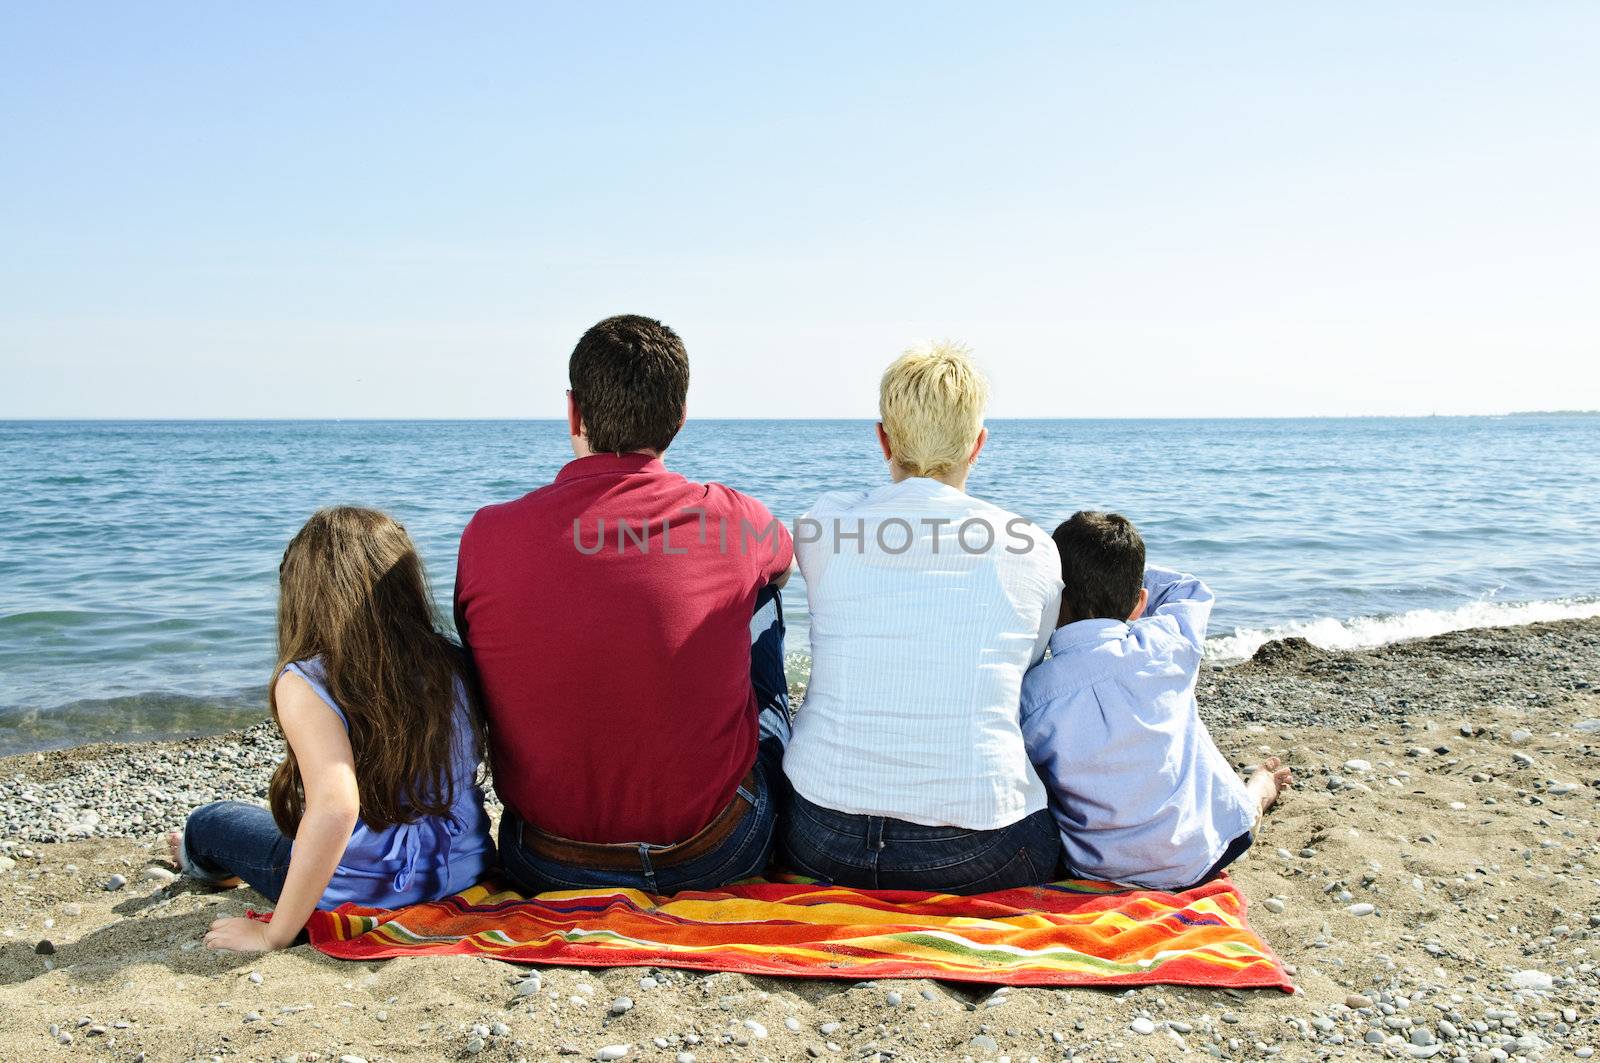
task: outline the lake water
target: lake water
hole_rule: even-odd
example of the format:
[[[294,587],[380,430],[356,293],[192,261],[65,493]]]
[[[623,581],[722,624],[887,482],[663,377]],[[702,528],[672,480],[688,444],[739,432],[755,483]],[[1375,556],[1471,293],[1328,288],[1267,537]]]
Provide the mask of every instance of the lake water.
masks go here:
[[[334,502],[372,505],[396,514],[417,539],[448,614],[457,537],[474,510],[545,484],[570,456],[563,422],[14,422],[0,426],[0,753],[89,741],[210,731],[259,718],[272,661],[276,570],[284,544],[311,511]],[[1210,650],[1219,661],[1248,655],[1265,638],[1294,632],[1331,647],[1367,645],[1463,627],[1600,613],[1600,417],[1544,417],[1299,420],[997,421],[968,490],[1050,528],[1079,508],[1115,508],[1139,524],[1152,560],[1194,571],[1218,591]],[[868,421],[691,421],[669,454],[669,464],[695,479],[721,481],[763,499],[778,517],[792,522],[823,489],[876,486],[887,476]],[[804,593],[787,594],[794,669],[806,668]]]

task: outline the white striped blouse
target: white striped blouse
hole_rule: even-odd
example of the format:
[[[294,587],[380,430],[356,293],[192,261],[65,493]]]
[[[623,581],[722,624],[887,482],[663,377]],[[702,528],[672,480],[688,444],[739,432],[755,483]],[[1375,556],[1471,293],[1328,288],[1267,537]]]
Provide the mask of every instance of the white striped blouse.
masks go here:
[[[829,492],[796,525],[796,552],[809,600],[813,665],[808,693],[798,713],[783,767],[796,790],[811,802],[840,812],[884,816],[918,824],[986,830],[1007,826],[1047,806],[1046,791],[1027,757],[1018,721],[1022,674],[1042,657],[1057,618],[1062,588],[1058,552],[1049,537],[1032,523],[933,479],[914,477],[864,493]]]

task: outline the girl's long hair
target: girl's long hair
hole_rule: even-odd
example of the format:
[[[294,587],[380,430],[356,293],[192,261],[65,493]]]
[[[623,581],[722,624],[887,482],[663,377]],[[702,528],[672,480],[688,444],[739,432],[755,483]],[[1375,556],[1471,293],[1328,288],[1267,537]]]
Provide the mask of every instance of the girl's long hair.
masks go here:
[[[375,830],[448,812],[456,795],[452,767],[455,747],[457,682],[471,689],[461,648],[440,631],[423,564],[405,529],[384,513],[354,506],[318,510],[288,545],[281,564],[277,628],[278,660],[269,697],[274,720],[279,720],[275,688],[287,664],[321,657],[327,688],[348,720],[362,819]],[[304,786],[292,747],[270,780],[270,807],[281,831],[293,838],[304,811]],[[468,705],[473,745],[480,761],[485,747],[480,713]]]

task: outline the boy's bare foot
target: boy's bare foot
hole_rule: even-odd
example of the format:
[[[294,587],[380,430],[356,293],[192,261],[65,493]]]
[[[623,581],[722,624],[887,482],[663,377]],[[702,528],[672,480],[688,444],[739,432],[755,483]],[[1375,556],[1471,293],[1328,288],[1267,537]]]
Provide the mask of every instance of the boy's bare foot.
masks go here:
[[[1265,813],[1277,800],[1282,789],[1292,785],[1293,779],[1290,769],[1283,765],[1279,757],[1269,757],[1252,771],[1246,781],[1246,788],[1258,800],[1261,813]]]

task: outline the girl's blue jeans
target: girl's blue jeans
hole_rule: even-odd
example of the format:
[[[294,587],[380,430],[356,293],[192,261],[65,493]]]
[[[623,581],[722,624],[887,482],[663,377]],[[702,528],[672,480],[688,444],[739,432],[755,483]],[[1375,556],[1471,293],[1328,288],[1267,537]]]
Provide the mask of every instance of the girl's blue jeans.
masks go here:
[[[270,901],[277,902],[287,878],[292,842],[280,832],[270,811],[260,806],[236,801],[223,801],[200,806],[189,815],[184,829],[181,861],[183,874],[203,881],[216,882],[233,877],[240,878]]]

